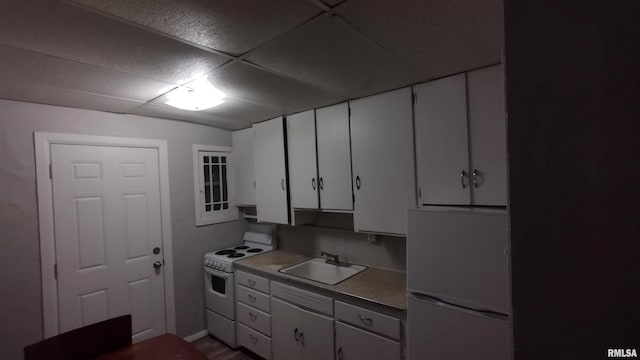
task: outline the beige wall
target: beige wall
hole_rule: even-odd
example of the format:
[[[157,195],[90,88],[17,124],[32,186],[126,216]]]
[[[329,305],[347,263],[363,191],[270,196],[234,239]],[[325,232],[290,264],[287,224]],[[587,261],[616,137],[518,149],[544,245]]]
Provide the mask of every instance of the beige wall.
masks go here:
[[[171,203],[177,331],[180,336],[187,336],[205,328],[202,268],[202,257],[205,252],[238,242],[247,226],[243,221],[200,227],[194,227],[194,209],[192,155],[192,144],[231,145],[230,132],[212,127],[175,121],[0,100],[0,342],[0,360],[21,359],[23,346],[42,339],[43,331],[40,268],[33,131],[163,139],[167,140],[168,148]]]

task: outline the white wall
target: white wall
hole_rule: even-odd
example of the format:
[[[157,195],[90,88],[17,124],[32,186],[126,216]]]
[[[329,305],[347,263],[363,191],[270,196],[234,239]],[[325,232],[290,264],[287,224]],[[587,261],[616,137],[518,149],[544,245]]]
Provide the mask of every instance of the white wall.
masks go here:
[[[405,237],[377,236],[377,241],[371,243],[365,234],[333,229],[298,226],[294,227],[290,226],[278,225],[278,245],[280,249],[312,256],[319,256],[322,251],[340,255],[341,259],[349,262],[398,271],[406,271],[406,264]]]
[[[203,253],[239,242],[247,224],[243,221],[195,228],[194,223],[194,211],[192,155],[192,143],[231,146],[230,132],[212,127],[182,122],[10,101],[0,99],[0,330],[0,359],[21,359],[23,346],[41,340],[43,332],[39,247],[33,131],[163,139],[167,140],[168,148],[174,265],[174,277],[178,336],[187,336],[205,328],[202,259]]]

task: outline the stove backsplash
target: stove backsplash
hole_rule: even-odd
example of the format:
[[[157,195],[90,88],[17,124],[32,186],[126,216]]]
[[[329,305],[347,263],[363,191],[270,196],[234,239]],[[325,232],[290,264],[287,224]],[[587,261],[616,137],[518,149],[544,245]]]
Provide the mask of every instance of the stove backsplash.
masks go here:
[[[370,242],[367,238],[367,234],[309,226],[295,226],[277,225],[277,248],[311,256],[320,256],[321,251],[337,254],[346,261],[386,269],[406,272],[406,263],[405,238],[377,235],[377,242]]]

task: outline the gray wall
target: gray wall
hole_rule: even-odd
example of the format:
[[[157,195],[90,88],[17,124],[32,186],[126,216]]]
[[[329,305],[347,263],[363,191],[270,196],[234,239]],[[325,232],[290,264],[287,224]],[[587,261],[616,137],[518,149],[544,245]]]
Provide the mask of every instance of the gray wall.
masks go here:
[[[238,242],[247,226],[246,222],[242,221],[195,228],[194,223],[194,207],[192,153],[192,144],[232,145],[229,131],[206,126],[174,121],[0,100],[0,239],[0,359],[22,359],[22,347],[43,338],[43,333],[40,266],[33,131],[166,139],[168,144],[169,172],[170,183],[177,331],[180,336],[190,335],[205,328],[202,268],[202,257],[205,252]]]
[[[512,251],[512,285],[515,359],[606,359],[608,348],[640,348],[640,133],[640,27],[638,21],[640,1],[599,1],[507,0],[505,4],[506,47],[505,55],[507,90],[510,218]]]

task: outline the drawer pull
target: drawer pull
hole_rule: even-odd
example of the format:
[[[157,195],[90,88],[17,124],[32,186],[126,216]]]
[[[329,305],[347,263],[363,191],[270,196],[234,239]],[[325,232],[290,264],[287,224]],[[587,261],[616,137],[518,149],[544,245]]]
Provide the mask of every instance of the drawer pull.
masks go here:
[[[256,344],[258,340],[259,339],[251,334],[249,334],[250,339],[252,344]]]
[[[366,317],[360,314],[358,314],[358,317],[362,323],[368,326],[372,326],[373,324],[373,319],[369,317]]]
[[[305,345],[304,342],[304,335],[302,331],[300,331],[298,336],[300,344],[303,346]]]
[[[248,294],[248,297],[251,302],[255,302],[256,301],[256,297],[250,294]]]
[[[342,360],[344,359],[343,354],[343,353],[341,345],[338,349],[337,354],[338,356],[338,360]]]
[[[294,337],[297,343],[298,341],[299,343],[298,332],[298,328],[295,328],[294,333]]]
[[[249,312],[249,316],[251,321],[254,322],[256,321],[257,317],[257,315],[252,313],[253,312]]]
[[[249,286],[254,287],[256,285],[256,281],[251,279],[248,279],[247,281]]]

